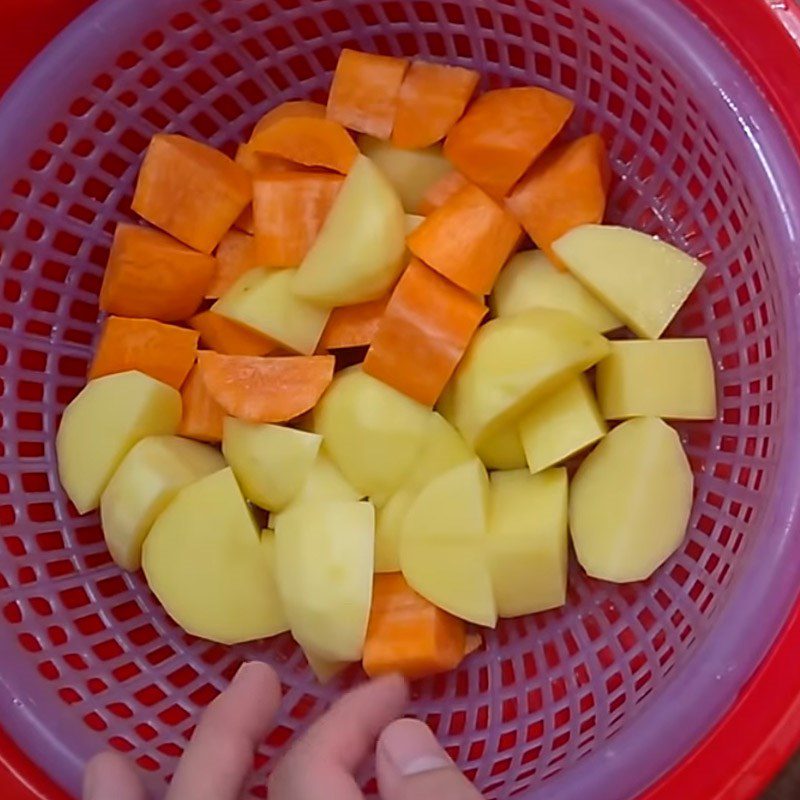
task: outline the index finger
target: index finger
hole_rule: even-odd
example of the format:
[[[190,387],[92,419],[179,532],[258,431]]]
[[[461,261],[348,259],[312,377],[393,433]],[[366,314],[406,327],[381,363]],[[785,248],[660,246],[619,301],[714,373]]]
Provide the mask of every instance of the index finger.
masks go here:
[[[408,688],[401,676],[388,676],[370,682],[354,690],[335,703],[331,708],[284,757],[270,778],[270,794],[278,800],[298,800],[302,798],[324,797],[333,800],[361,800],[362,796],[353,774],[372,749],[378,736],[385,726],[402,715],[408,700]]]

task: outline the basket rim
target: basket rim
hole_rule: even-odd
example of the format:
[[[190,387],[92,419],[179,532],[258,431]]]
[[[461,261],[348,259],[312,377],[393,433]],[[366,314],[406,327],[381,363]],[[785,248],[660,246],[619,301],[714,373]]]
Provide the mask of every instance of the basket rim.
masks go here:
[[[717,724],[686,756],[640,796],[637,800],[670,800],[677,796],[687,800],[746,800],[757,796],[800,744],[800,673],[795,669],[800,648],[800,596],[770,649],[737,698]],[[779,8],[768,0],[730,0],[722,7],[717,0],[676,0],[708,26],[751,77],[771,105],[796,151],[800,154],[800,111],[787,62],[800,59],[799,43],[778,16]],[[28,757],[0,726],[0,783],[8,800],[70,800],[70,796]],[[45,63],[53,52],[66,46],[72,31],[100,17],[108,3],[98,0],[74,19],[24,70],[3,97],[0,106],[6,105],[24,81],[46,71]],[[780,12],[792,18],[800,29],[800,6],[781,4]]]

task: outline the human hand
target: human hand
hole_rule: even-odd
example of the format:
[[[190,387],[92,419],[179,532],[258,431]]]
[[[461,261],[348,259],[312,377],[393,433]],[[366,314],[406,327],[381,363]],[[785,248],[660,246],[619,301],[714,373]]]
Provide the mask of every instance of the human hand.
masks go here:
[[[392,676],[370,682],[341,698],[280,761],[269,780],[270,800],[364,800],[353,774],[376,745],[376,768],[382,800],[481,800],[480,795],[458,770],[423,722],[399,718],[407,703],[407,686],[401,677]],[[281,701],[280,683],[271,667],[253,661],[240,669],[230,686],[207,708],[176,770],[165,800],[239,800],[250,773],[254,752],[270,728]],[[86,767],[83,800],[148,800],[146,791],[134,767],[120,754],[110,752],[97,755]]]

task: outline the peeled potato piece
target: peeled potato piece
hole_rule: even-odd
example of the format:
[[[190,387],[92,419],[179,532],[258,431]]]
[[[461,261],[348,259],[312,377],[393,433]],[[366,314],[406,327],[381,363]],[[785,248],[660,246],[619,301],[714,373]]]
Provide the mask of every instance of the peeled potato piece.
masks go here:
[[[403,574],[411,587],[428,600],[453,615],[474,623],[494,627],[497,615],[486,554],[488,515],[489,485],[485,469],[480,461],[476,458],[457,466],[433,479],[418,495],[405,517],[400,540],[400,563]]]
[[[224,644],[232,644],[275,635],[289,629],[275,583],[276,568],[273,536],[269,531],[261,532],[256,525],[230,467],[210,475],[182,489],[157,519],[145,541],[142,551],[142,564],[148,584],[172,618],[188,633]]]
[[[684,538],[692,504],[693,478],[689,463],[676,431],[655,417],[642,417],[627,421],[612,430],[586,458],[574,476],[570,490],[569,521],[572,538],[578,560],[587,573],[593,577],[621,583],[647,579],[680,546]]]
[[[103,532],[110,553],[117,564],[126,570],[134,571],[140,568],[142,544],[156,518],[180,489],[209,474],[225,468],[225,461],[216,449],[208,445],[180,437],[168,436],[149,436],[141,440],[129,451],[114,474],[102,495],[100,507]]]
[[[104,376],[90,381],[72,401],[64,411],[56,438],[56,452],[60,479],[65,491],[79,512],[83,514],[99,506],[101,495],[116,469],[133,446],[145,436],[176,433],[180,421],[182,406],[180,393],[175,389],[140,372],[131,371]]]

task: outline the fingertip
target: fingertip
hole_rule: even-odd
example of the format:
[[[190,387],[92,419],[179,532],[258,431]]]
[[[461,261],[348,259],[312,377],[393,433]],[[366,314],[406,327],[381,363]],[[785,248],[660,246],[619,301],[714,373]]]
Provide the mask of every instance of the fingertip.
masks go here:
[[[416,719],[404,718],[395,721],[386,727],[379,737],[377,747],[377,756],[401,777],[406,777],[430,770],[453,766],[453,762],[438,742],[428,725]]]
[[[111,751],[106,751],[98,754],[89,760],[84,773],[83,790],[83,800],[145,800],[146,794],[143,786],[134,766],[122,754]]]
[[[268,664],[258,661],[245,661],[241,665],[234,676],[231,685],[237,687],[241,686],[274,697],[280,698],[282,693],[280,680],[275,670]]]

